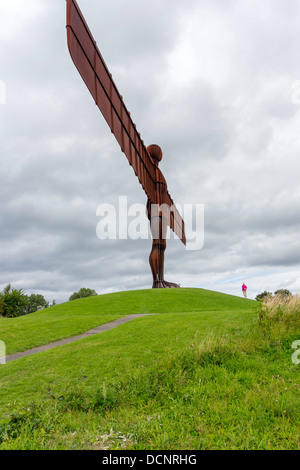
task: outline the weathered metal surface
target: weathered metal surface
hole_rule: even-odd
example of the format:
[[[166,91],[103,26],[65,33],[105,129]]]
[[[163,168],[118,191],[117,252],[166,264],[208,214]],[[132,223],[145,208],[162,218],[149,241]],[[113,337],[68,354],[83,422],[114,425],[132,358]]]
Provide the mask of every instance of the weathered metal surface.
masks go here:
[[[160,151],[159,147],[154,145],[146,147],[126,107],[92,35],[80,10],[76,0],[67,0],[67,39],[69,51],[74,63],[110,128],[133,169],[148,198],[148,203],[164,205],[169,209],[166,219],[168,224],[182,242],[186,245],[184,222],[173,202],[167,188],[165,180],[158,166],[159,161],[155,152]]]

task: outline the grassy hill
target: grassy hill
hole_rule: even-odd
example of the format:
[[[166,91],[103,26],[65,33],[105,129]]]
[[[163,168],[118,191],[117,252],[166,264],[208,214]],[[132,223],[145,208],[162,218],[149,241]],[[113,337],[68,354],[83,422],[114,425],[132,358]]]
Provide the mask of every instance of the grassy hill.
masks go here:
[[[299,398],[300,366],[291,362],[291,343],[300,338],[300,329],[290,325],[258,322],[257,302],[201,289],[150,289],[97,296],[65,303],[27,316],[13,319],[0,318],[0,339],[5,342],[9,354],[75,335],[125,315],[147,313],[153,314],[133,320],[112,330],[0,366],[0,449],[258,449],[299,449]]]

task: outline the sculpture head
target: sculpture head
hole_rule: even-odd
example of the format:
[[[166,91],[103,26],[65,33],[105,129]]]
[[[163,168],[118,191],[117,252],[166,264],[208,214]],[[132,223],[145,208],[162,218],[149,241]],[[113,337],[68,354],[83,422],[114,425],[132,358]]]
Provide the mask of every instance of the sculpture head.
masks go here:
[[[158,166],[158,164],[161,160],[163,155],[161,148],[157,145],[156,144],[152,144],[147,147],[147,150],[155,165]]]

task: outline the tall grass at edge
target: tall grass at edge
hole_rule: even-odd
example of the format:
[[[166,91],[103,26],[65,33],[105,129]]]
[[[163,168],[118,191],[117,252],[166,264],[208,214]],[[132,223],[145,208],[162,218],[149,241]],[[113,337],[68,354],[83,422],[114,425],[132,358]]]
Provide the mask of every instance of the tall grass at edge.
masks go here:
[[[273,296],[268,294],[259,305],[259,324],[262,326],[273,326],[277,325],[280,330],[280,325],[284,326],[284,329],[289,328],[295,328],[300,326],[300,297],[297,293],[297,295],[277,295]]]

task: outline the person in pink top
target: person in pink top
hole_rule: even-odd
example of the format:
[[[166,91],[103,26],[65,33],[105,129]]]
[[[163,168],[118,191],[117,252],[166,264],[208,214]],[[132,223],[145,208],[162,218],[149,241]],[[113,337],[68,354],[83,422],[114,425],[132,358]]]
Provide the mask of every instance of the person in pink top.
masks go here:
[[[243,283],[242,287],[242,291],[245,298],[247,297],[247,286]]]

